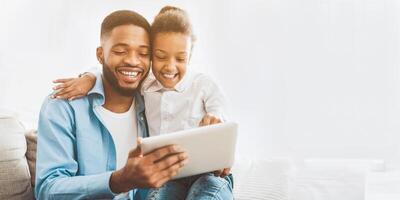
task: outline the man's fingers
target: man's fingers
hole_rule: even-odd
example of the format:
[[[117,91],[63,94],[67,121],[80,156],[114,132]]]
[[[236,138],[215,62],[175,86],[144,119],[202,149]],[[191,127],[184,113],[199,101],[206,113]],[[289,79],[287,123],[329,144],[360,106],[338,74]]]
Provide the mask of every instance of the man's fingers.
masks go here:
[[[185,159],[177,162],[167,168],[163,169],[157,176],[159,176],[161,180],[162,179],[167,179],[164,181],[167,181],[173,177],[176,176],[179,171],[183,166],[187,164],[188,160],[186,159]]]
[[[129,152],[129,156],[128,156],[129,158],[134,157],[142,157],[142,149],[140,143],[138,143],[136,148],[132,150]]]
[[[166,169],[175,164],[187,160],[188,157],[186,153],[180,153],[178,154],[172,155],[158,161],[156,164],[157,169],[162,170]]]
[[[179,146],[175,145],[168,145],[170,146],[163,147],[153,151],[146,155],[147,158],[150,159],[151,162],[155,162],[165,157],[165,156],[180,153],[184,152],[183,151]]]

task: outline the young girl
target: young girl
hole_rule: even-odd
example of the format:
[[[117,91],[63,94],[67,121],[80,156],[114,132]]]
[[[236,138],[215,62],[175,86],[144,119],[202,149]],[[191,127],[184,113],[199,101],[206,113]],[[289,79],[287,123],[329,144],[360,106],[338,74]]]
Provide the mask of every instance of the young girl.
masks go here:
[[[190,21],[185,11],[176,7],[166,6],[159,12],[154,21],[151,28],[152,54],[152,74],[143,82],[142,93],[145,99],[146,115],[148,121],[150,136],[153,136],[220,122],[226,120],[225,111],[225,101],[220,88],[208,77],[187,68],[195,40]],[[198,175],[170,181],[160,188],[150,190],[146,199],[200,199],[205,198],[232,199],[232,175],[227,176],[231,170],[227,168],[215,172]],[[60,79],[55,82],[62,83],[53,89],[61,89],[54,97],[67,98],[71,100],[87,94],[94,84],[93,76],[83,76],[75,79]]]

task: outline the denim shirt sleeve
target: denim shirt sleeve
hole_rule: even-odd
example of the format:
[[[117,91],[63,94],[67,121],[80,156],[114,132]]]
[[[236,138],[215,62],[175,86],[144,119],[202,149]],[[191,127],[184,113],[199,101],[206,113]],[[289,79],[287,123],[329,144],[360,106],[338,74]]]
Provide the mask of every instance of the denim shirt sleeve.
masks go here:
[[[82,199],[105,198],[113,198],[114,196],[109,187],[109,180],[112,172],[107,172],[99,174],[80,176],[78,174],[78,164],[76,160],[76,139],[74,131],[74,119],[73,110],[67,101],[59,100],[54,100],[47,98],[42,106],[39,119],[38,132],[37,162],[35,195],[37,199]]]

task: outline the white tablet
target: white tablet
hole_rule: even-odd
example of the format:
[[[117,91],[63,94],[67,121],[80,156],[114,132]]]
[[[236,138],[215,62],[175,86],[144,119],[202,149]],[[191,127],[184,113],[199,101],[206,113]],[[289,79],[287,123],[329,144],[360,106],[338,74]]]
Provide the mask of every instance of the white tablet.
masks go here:
[[[234,162],[236,141],[237,137],[237,124],[233,122],[227,122],[213,125],[190,129],[162,135],[145,138],[142,139],[142,150],[144,154],[146,154],[154,150],[167,145],[176,144],[183,148],[188,153],[188,162],[178,173],[173,179],[185,177],[226,168],[232,167]]]

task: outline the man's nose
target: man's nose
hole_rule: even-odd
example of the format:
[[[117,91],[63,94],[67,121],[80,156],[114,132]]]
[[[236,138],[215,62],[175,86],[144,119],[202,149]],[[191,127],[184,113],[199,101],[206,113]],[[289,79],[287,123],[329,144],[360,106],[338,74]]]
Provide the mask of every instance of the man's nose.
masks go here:
[[[132,53],[128,54],[124,59],[124,61],[127,65],[128,64],[132,66],[136,66],[140,64],[141,62],[139,55],[136,53]]]

